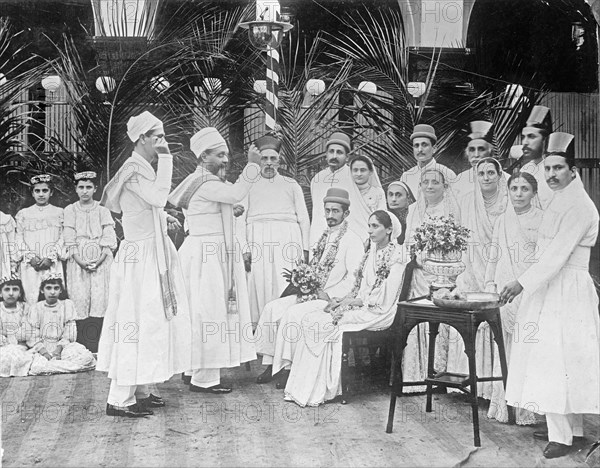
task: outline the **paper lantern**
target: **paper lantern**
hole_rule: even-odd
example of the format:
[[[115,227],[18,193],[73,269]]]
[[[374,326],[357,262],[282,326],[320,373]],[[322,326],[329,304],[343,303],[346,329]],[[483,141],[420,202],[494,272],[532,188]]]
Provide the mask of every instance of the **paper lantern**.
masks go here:
[[[105,94],[106,94],[114,90],[116,86],[116,82],[113,77],[105,76],[101,76],[96,79],[95,85],[97,90]]]
[[[408,82],[407,85],[408,92],[415,98],[418,98],[424,94],[426,90],[426,84],[422,82]]]
[[[367,81],[364,81],[359,84],[358,89],[361,92],[363,92],[374,95],[377,93],[377,87],[375,83]]]
[[[267,89],[267,85],[266,80],[255,80],[254,83],[253,87],[254,91],[260,94],[266,94]]]
[[[310,95],[315,96],[319,95],[323,93],[325,89],[325,84],[323,80],[317,79],[310,79],[307,81],[306,88],[307,90]]]
[[[43,88],[48,91],[52,93],[56,92],[57,90],[60,86],[62,82],[60,77],[56,75],[50,75],[52,76],[45,77],[41,82]]]

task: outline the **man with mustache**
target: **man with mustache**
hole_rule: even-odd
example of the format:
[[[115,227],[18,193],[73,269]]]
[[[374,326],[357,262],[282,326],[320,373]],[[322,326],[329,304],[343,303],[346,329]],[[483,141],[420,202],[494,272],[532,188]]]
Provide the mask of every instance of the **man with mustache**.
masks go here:
[[[600,414],[600,327],[598,313],[598,296],[589,271],[590,251],[597,241],[599,217],[598,210],[586,192],[576,170],[573,147],[573,134],[557,132],[550,134],[543,164],[547,183],[554,194],[543,215],[539,230],[537,255],[529,260],[532,264],[521,276],[505,285],[500,295],[501,302],[511,302],[519,293],[523,295],[515,321],[522,326],[534,324],[535,335],[514,342],[509,365],[506,398],[508,404],[545,414],[548,430],[533,433],[535,438],[549,441],[543,453],[546,458],[562,457],[572,450],[573,442],[583,442],[583,413]]]
[[[414,194],[418,193],[422,173],[426,170],[435,167],[441,168],[444,172],[444,178],[446,183],[453,184],[457,179],[456,174],[450,169],[445,166],[438,163],[434,157],[435,147],[437,140],[434,128],[426,124],[419,124],[414,127],[413,132],[410,137],[412,142],[414,156],[417,161],[417,165],[405,171],[401,176],[400,180],[408,185],[410,189]]]
[[[287,282],[283,276],[284,270],[293,268],[297,262],[308,258],[310,221],[302,189],[294,179],[279,174],[281,142],[277,137],[268,134],[256,140],[255,144],[260,152],[260,175],[244,202],[245,210],[240,220],[245,223],[247,244],[244,255],[244,262],[249,273],[248,282],[248,290],[253,324],[256,324],[265,305],[274,299],[279,298],[287,286]]]
[[[553,193],[546,181],[543,159],[542,157],[546,146],[548,137],[552,130],[552,126],[550,110],[548,107],[536,105],[533,108],[521,133],[521,139],[524,164],[521,169],[522,172],[527,172],[533,175],[538,182],[538,196],[543,209],[546,208]]]
[[[178,252],[183,272],[191,314],[192,345],[191,350],[191,366],[185,371],[184,382],[189,384],[189,391],[219,395],[231,392],[231,387],[220,384],[220,369],[234,367],[256,358],[253,343],[242,337],[251,334],[252,328],[246,281],[241,255],[241,247],[236,240],[233,207],[249,193],[260,172],[260,153],[253,144],[248,151],[248,162],[234,185],[225,184],[219,177],[229,160],[229,150],[226,142],[216,128],[208,127],[199,131],[191,138],[190,148],[198,159],[198,167],[167,197],[170,203],[183,209],[189,229],[189,233]]]

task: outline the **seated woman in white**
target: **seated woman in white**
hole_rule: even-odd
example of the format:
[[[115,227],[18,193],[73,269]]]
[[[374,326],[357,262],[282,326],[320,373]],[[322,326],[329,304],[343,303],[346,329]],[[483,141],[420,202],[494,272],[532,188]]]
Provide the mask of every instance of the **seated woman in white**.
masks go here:
[[[507,207],[505,213],[499,216],[494,225],[491,245],[496,249],[487,265],[485,275],[486,288],[494,292],[498,284],[503,285],[520,277],[537,259],[536,255],[538,234],[543,212],[537,195],[538,189],[537,181],[534,176],[526,172],[519,172],[508,179],[508,191],[512,206]],[[500,308],[507,362],[509,361],[513,339],[523,339],[523,334],[529,331],[523,328],[527,324],[515,324],[515,318],[523,295],[519,295],[511,302]],[[503,383],[495,380],[492,384],[491,399],[487,417],[501,422],[508,422],[508,414]],[[519,407],[516,412],[516,423],[520,425],[536,424],[535,413]],[[494,345],[493,365],[493,375],[499,376],[501,371],[497,347]]]
[[[352,292],[341,300],[332,299],[325,307],[321,306],[306,314],[302,320],[302,333],[294,356],[288,381],[285,390],[285,400],[296,402],[300,406],[316,406],[340,395],[342,391],[341,382],[342,332],[366,330],[380,330],[388,328],[393,322],[396,311],[396,305],[404,273],[404,265],[401,261],[401,248],[395,243],[401,228],[397,219],[393,214],[383,210],[378,210],[371,215],[368,226],[370,245],[361,262]]]
[[[404,257],[406,261],[410,260],[412,247],[415,241],[413,237],[417,228],[434,217],[452,217],[456,222],[460,222],[460,211],[451,186],[445,179],[445,170],[436,164],[422,172],[416,203],[410,204],[407,219],[407,227],[404,245]],[[404,382],[423,381],[427,376],[428,344],[429,337],[427,323],[422,323],[413,328],[409,334],[403,356],[402,369]],[[413,298],[428,295],[430,286],[435,277],[422,269],[422,262],[423,252],[416,252],[417,265],[413,271],[409,297]],[[436,342],[436,350],[434,368],[437,372],[445,371],[447,359],[449,326],[441,324],[439,328],[439,332]],[[424,392],[426,386],[405,386],[403,391],[407,393]]]

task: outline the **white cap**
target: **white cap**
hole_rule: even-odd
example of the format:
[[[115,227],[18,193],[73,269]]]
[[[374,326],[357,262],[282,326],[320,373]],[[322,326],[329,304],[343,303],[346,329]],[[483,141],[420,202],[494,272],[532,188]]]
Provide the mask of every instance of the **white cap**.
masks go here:
[[[130,118],[127,123],[127,134],[131,141],[135,143],[139,139],[140,135],[145,134],[152,130],[163,129],[163,125],[162,121],[149,112],[145,111],[141,114]]]
[[[222,146],[228,146],[225,140],[215,127],[208,127],[201,130],[194,135],[192,137],[190,141],[190,150],[194,153],[198,159],[204,151],[216,148]]]

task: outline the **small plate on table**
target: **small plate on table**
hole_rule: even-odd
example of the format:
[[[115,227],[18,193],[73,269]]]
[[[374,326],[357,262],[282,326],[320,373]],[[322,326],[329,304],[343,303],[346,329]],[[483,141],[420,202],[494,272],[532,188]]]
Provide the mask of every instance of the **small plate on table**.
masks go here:
[[[498,293],[479,292],[463,292],[464,299],[445,299],[432,297],[433,303],[439,307],[446,308],[470,310],[480,310],[496,308],[500,306],[499,295]]]

